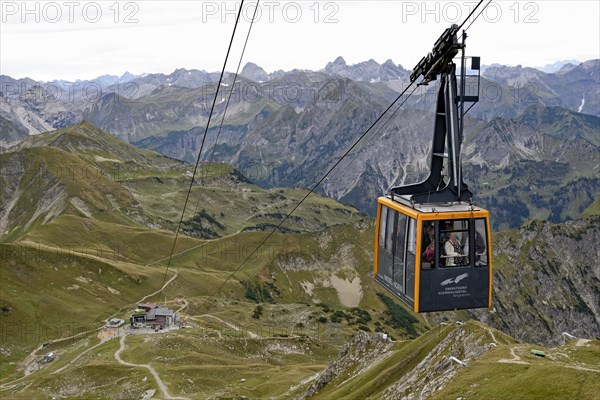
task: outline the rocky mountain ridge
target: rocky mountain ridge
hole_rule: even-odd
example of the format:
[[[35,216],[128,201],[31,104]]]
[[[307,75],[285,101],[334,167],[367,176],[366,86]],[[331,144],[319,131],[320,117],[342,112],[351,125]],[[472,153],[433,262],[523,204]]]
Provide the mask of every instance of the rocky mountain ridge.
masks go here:
[[[502,101],[482,100],[471,113],[484,119],[467,119],[464,153],[467,181],[484,204],[499,216],[496,229],[520,226],[528,217],[545,218],[551,216],[554,223],[574,217],[598,196],[598,164],[595,160],[599,142],[597,133],[600,125],[598,117],[559,106],[565,90],[596,87],[595,60],[570,68],[565,67],[555,74],[546,74],[538,70],[501,67],[488,68],[485,75],[498,81],[487,81],[502,88]],[[232,92],[232,77],[226,78],[213,120],[219,122],[225,113],[226,95],[233,94],[223,127],[213,126],[208,133],[203,160],[229,163],[263,187],[288,186],[311,186],[318,177],[375,118],[398,93],[388,83],[402,81],[402,67],[393,69],[390,62],[383,65],[371,62],[349,66],[340,58],[320,72],[297,71],[271,76],[263,84],[241,76]],[[170,77],[155,75],[140,77],[151,91],[133,100],[128,92],[104,93],[98,100],[88,101],[77,91],[68,103],[58,99],[51,102],[39,95],[40,87],[32,88],[27,96],[11,96],[0,104],[4,121],[4,146],[23,139],[25,131],[48,129],[51,124],[66,124],[84,118],[129,142],[190,162],[196,159],[215,89],[211,77],[185,70],[177,70]],[[375,212],[372,199],[386,192],[393,186],[423,179],[427,170],[431,132],[432,88],[420,93],[386,124],[376,128],[319,189],[323,193],[355,206],[368,213]],[[508,176],[514,184],[526,170],[520,166],[523,162],[550,163],[541,169],[556,172],[552,179],[540,176],[546,187],[541,191],[559,193],[560,199],[550,202],[537,189],[533,194],[528,187],[509,188]],[[390,81],[370,82],[371,78],[362,81],[361,74],[380,74],[386,68],[394,70]],[[508,86],[524,83],[523,79],[541,89],[533,99],[531,91],[513,90]],[[261,68],[248,63],[246,72],[259,80],[266,79]],[[572,198],[581,198],[574,210],[567,210]],[[26,119],[29,129],[19,128],[22,117]],[[491,191],[488,182],[504,182]],[[526,209],[516,215],[513,209]]]
[[[579,337],[600,338],[600,268],[597,261],[600,257],[600,249],[592,244],[600,241],[600,216],[593,216],[587,218],[556,225],[546,222],[537,221],[516,230],[497,234],[495,238],[494,256],[498,259],[500,267],[495,271],[493,295],[496,312],[491,314],[477,312],[471,313],[479,319],[521,340],[531,343],[542,343],[548,345],[557,345],[563,342],[562,332],[566,332]]]
[[[581,356],[590,351],[597,351],[600,345],[597,340],[578,339],[557,348],[545,349],[545,359],[539,360],[529,351],[537,348],[520,342],[482,323],[470,321],[463,323],[437,325],[417,339],[407,342],[392,342],[381,334],[372,336],[362,333],[355,335],[328,367],[316,377],[296,399],[404,399],[443,399],[486,398],[509,399],[540,396],[548,398],[568,397],[574,395],[583,398],[593,398],[597,385],[594,381],[598,371],[593,363],[585,364],[579,362]],[[526,385],[521,383],[519,378],[523,373],[536,377],[534,384]],[[583,380],[572,381],[578,374]]]
[[[0,76],[0,116],[11,121],[20,129],[33,134],[63,127],[81,121],[87,108],[102,100],[104,95],[110,95],[116,99],[132,102],[145,98],[159,88],[198,89],[206,85],[214,85],[218,79],[219,73],[180,68],[169,74],[150,74],[134,75],[126,73],[122,76],[102,76],[92,80],[71,82],[64,81],[38,82],[29,78],[15,79],[5,75]],[[486,118],[486,108],[517,108],[516,112],[504,113],[494,112],[495,116],[503,115],[513,117],[534,101],[546,105],[557,106],[593,115],[600,115],[598,100],[599,60],[591,60],[577,65],[567,66],[555,72],[547,73],[531,68],[496,66],[487,67],[483,75],[483,100],[486,104],[483,110],[474,109],[474,116]],[[406,86],[409,71],[389,60],[381,64],[372,60],[348,66],[341,56],[316,73],[328,78],[345,78],[372,86],[371,91],[378,91],[385,87],[398,92]],[[282,82],[293,82],[297,86],[303,84],[303,79],[297,80],[302,75],[311,75],[311,71],[294,70],[268,73],[254,63],[247,63],[240,74],[252,82],[278,85]],[[307,87],[313,90],[321,88],[325,80],[321,78],[321,85]],[[166,128],[153,133],[157,135],[168,133]],[[113,133],[121,135],[126,133],[112,129]],[[111,130],[109,126],[99,124],[102,128]],[[231,72],[225,75],[231,82]],[[9,143],[4,135],[0,140]],[[196,125],[188,124],[186,130]],[[285,103],[290,104],[289,97]]]

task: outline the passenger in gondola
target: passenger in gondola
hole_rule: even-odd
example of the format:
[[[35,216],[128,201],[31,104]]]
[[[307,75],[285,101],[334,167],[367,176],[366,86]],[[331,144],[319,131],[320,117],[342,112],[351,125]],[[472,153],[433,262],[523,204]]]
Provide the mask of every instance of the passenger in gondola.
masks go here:
[[[458,258],[463,255],[463,251],[461,246],[454,232],[450,232],[448,241],[445,243],[444,248],[446,256],[446,260],[445,264],[447,267],[461,265],[461,258]]]
[[[445,245],[449,239],[450,232],[453,228],[453,224],[452,221],[444,221],[440,223],[439,245],[440,257],[440,266],[446,266],[446,252]]]
[[[484,253],[485,255],[486,247],[485,241],[481,233],[477,230],[475,230],[475,265],[478,266],[485,265],[488,263],[480,258]]]
[[[429,265],[424,265],[424,268],[429,269],[430,267],[431,269],[435,259],[435,247],[434,249],[435,244],[432,240],[427,247],[422,255],[424,263],[429,263]]]
[[[465,266],[469,266],[469,243],[468,232],[467,232],[463,234],[463,237],[460,242],[461,250],[462,255],[463,253],[463,257],[462,257],[456,261],[456,264],[459,265]]]
[[[426,225],[424,226],[423,239],[423,248],[426,249],[434,240],[434,226],[432,225]]]
[[[440,231],[440,243],[445,243],[448,241],[449,237],[449,231],[453,230],[453,225],[452,221],[445,221],[445,222],[441,224]]]

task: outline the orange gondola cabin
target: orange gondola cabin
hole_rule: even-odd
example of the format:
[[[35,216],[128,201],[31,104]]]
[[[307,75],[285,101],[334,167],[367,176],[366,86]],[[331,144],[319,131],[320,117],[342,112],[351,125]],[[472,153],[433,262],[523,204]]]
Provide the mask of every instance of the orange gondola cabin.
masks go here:
[[[411,83],[423,75],[422,86],[440,77],[429,176],[424,182],[392,188],[390,195],[378,199],[374,265],[375,280],[418,313],[425,312],[492,307],[492,276],[490,212],[473,204],[473,195],[463,181],[460,155],[463,135],[463,124],[466,102],[474,104],[478,101],[479,58],[472,57],[471,71],[477,71],[477,75],[466,75],[464,47],[467,33],[462,33],[462,43],[457,38],[458,28],[455,24],[438,39],[432,52],[421,60],[411,74]],[[462,50],[460,90],[453,59]],[[466,95],[466,79],[476,77],[477,92]]]
[[[488,307],[491,305],[492,272],[490,239],[489,211],[464,203],[457,203],[445,205],[423,205],[415,208],[403,197],[380,197],[378,201],[377,224],[377,235],[375,247],[375,279],[392,293],[412,307],[415,312],[425,312]]]

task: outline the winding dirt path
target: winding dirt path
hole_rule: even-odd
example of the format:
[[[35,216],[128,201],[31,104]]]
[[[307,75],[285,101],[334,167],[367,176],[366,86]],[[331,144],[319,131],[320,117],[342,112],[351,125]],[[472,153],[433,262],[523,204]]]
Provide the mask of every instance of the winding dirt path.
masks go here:
[[[497,346],[498,342],[493,332],[489,327],[485,326],[486,329],[491,336],[493,341]]]
[[[18,382],[27,378],[33,371],[31,371],[26,367],[34,361],[37,356],[37,352],[41,350],[44,346],[40,345],[33,350],[20,364],[24,366],[24,376],[2,384],[0,384],[0,390],[7,390],[15,387]],[[111,338],[102,339],[101,342],[83,351],[67,364],[58,370],[51,373],[51,375],[61,372],[73,364],[84,355],[90,351],[104,343],[106,340],[110,340]],[[154,296],[163,290],[177,278],[179,272],[175,269],[171,268],[174,274],[161,288],[150,294],[144,297],[135,304],[143,303],[148,298]],[[52,343],[58,343],[69,340],[95,332],[101,331],[105,325],[104,323],[101,327],[94,329],[78,333],[74,335],[54,340],[52,340]],[[93,256],[91,258],[101,259]],[[184,306],[187,307],[187,301]]]
[[[67,368],[73,364],[79,359],[86,354],[96,348],[105,343],[108,339],[104,339],[100,341],[100,342],[93,346],[83,351],[70,361],[64,366],[57,370],[52,372],[50,375],[53,375],[59,373]]]
[[[163,290],[177,278],[178,274],[178,270],[171,268],[170,268],[174,273],[174,275],[160,288],[154,292],[144,297],[137,302],[135,303],[138,304],[142,303],[148,298],[154,296],[161,292]]]
[[[520,357],[515,353],[515,349],[523,347],[524,346],[514,346],[510,348],[510,350],[512,357],[511,359],[499,359],[498,362],[501,363],[508,363],[517,364],[530,365],[530,363],[525,361],[522,361]]]
[[[121,357],[121,353],[125,350],[126,346],[125,344],[125,340],[127,336],[126,335],[121,337],[120,341],[120,345],[119,349],[115,352],[114,357],[117,362],[122,365],[130,367],[143,368],[147,369],[153,376],[158,386],[162,392],[165,399],[168,400],[190,400],[183,397],[172,397],[169,393],[168,388],[165,384],[161,379],[155,369],[151,365],[147,364],[135,364],[124,361]]]
[[[554,362],[558,365],[565,368],[575,369],[575,370],[592,372],[599,373],[600,373],[600,369],[596,369],[578,366],[576,365],[568,365],[564,363],[560,362]]]
[[[204,314],[199,316],[195,316],[192,318],[205,318],[203,317],[211,318],[215,319],[228,326],[236,331],[240,332],[240,328],[230,323],[229,323],[218,317],[210,314]],[[261,337],[260,336],[254,333],[249,331],[244,331],[248,333],[249,337],[253,339],[257,339]]]

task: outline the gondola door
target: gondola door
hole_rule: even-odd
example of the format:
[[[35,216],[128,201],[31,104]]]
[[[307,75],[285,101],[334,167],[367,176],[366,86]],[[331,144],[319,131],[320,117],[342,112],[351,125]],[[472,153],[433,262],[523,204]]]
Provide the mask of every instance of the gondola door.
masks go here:
[[[399,298],[414,308],[415,284],[415,274],[418,250],[416,237],[417,227],[417,220],[384,205],[380,205],[378,212],[378,238],[375,251],[376,257],[376,265],[375,276],[376,280]]]

